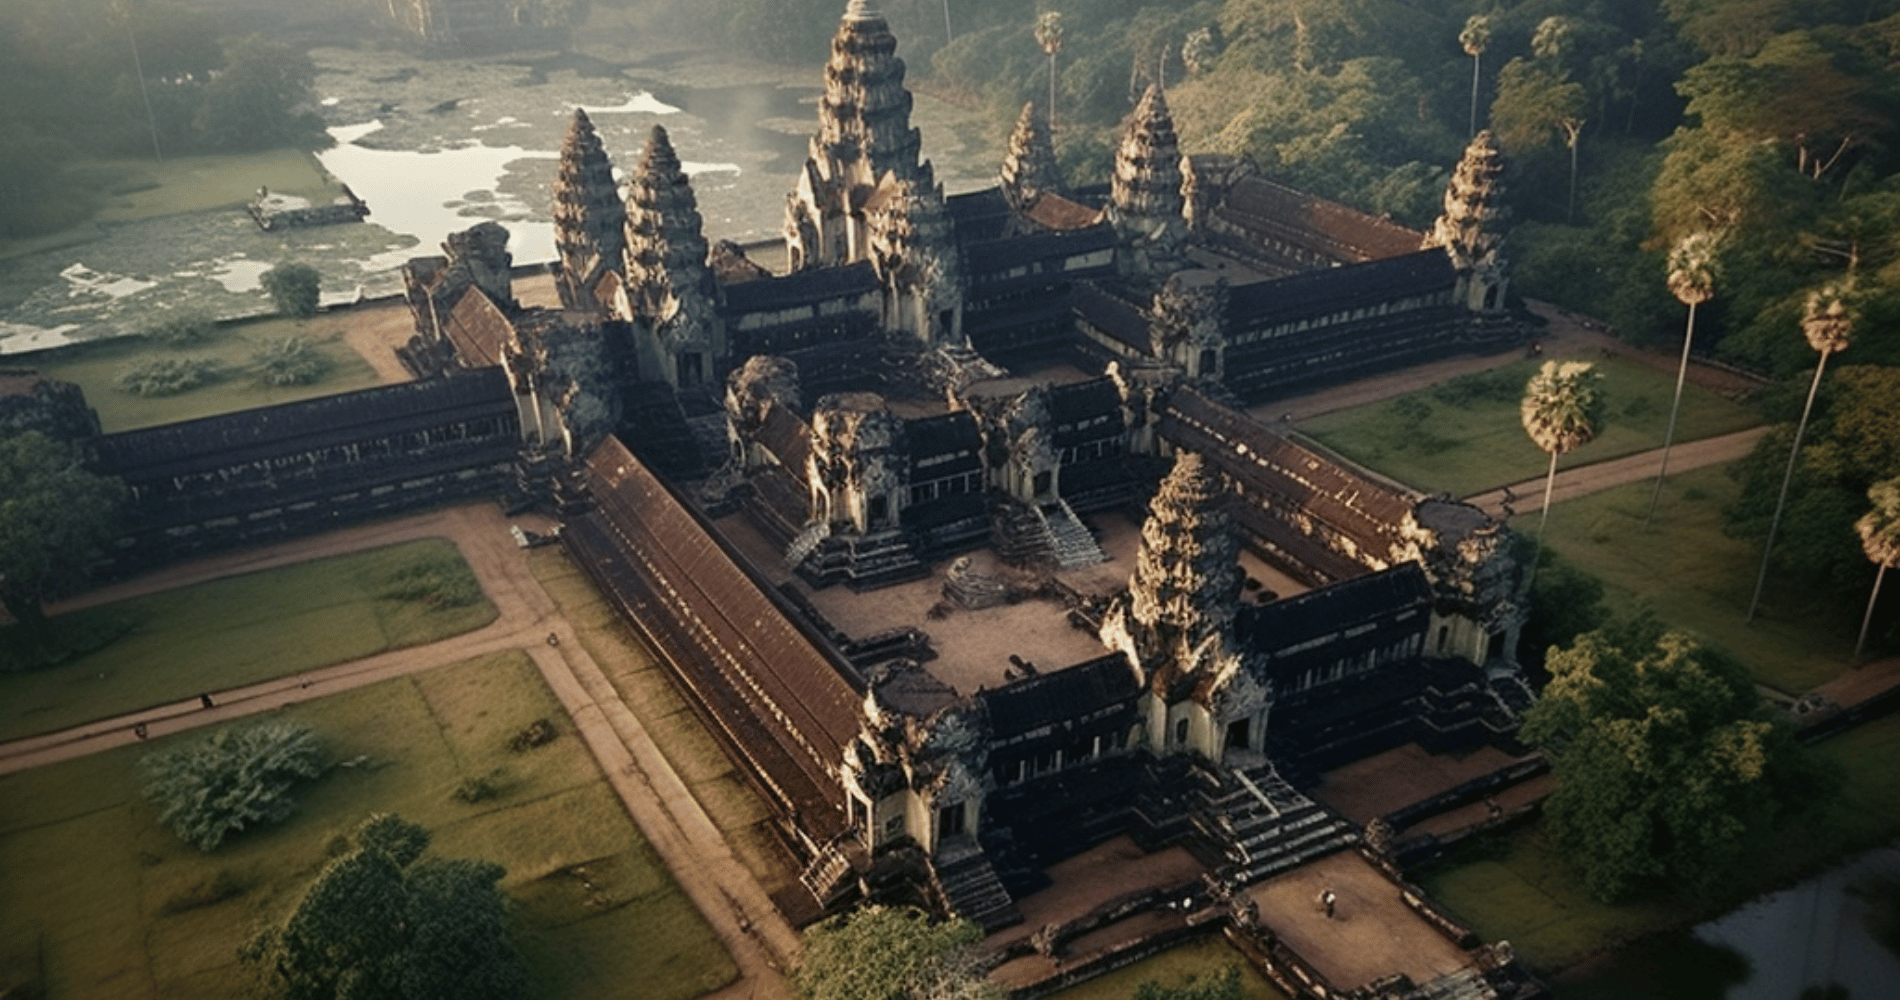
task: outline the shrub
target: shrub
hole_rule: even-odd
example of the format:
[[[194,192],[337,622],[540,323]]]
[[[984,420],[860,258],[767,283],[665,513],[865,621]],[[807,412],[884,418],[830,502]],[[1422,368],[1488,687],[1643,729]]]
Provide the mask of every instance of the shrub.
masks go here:
[[[320,275],[314,268],[304,264],[287,262],[274,267],[260,275],[260,283],[270,296],[274,306],[283,315],[300,318],[310,317],[317,313],[319,305]]]
[[[215,328],[215,321],[207,312],[193,309],[176,312],[143,331],[143,336],[159,343],[176,346],[197,343],[207,338]]]
[[[504,768],[496,768],[484,774],[468,777],[458,784],[452,793],[452,798],[463,803],[474,804],[498,797],[505,789],[507,774]]]
[[[407,565],[389,574],[378,592],[382,599],[419,603],[432,609],[463,607],[476,603],[482,596],[480,585],[464,565],[452,559],[439,559]]]
[[[290,792],[299,782],[319,777],[325,769],[322,750],[310,728],[271,720],[254,726],[225,728],[196,743],[147,755],[140,763],[148,778],[144,794],[159,808],[159,821],[171,827],[184,841],[205,852],[215,849],[227,836],[251,826],[281,822],[294,812],[295,804]]]
[[[114,384],[119,390],[142,397],[154,397],[174,395],[189,391],[218,380],[223,374],[222,364],[215,359],[193,358],[149,359],[128,364],[119,371]]]
[[[269,342],[254,352],[251,359],[253,371],[262,384],[273,387],[308,385],[319,381],[331,367],[330,359],[317,350],[308,338],[291,336]]]

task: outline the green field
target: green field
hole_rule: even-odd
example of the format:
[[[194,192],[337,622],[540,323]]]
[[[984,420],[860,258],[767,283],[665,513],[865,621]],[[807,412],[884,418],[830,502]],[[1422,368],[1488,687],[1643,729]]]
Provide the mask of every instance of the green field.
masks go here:
[[[77,345],[33,356],[30,363],[46,377],[80,385],[107,433],[159,425],[368,388],[381,384],[372,366],[344,341],[342,332],[354,314],[344,311],[302,320],[268,317],[260,320],[219,325],[204,342],[172,347],[135,336]],[[326,376],[311,385],[283,387],[263,386],[245,372],[253,355],[264,343],[289,336],[309,337],[332,364]],[[133,363],[158,359],[209,359],[221,362],[228,373],[222,379],[174,396],[144,397],[122,391],[113,385],[121,370]]]
[[[57,628],[130,628],[117,641],[56,669],[0,674],[0,740],[56,730],[214,691],[286,676],[395,649],[424,644],[486,625],[497,616],[454,544],[445,539],[425,539],[376,550],[308,562],[141,597],[52,619]],[[410,582],[416,573],[429,581],[420,596]],[[453,595],[431,607],[429,594]]]
[[[1465,496],[1544,475],[1549,459],[1524,432],[1518,409],[1525,385],[1542,361],[1526,359],[1492,371],[1459,377],[1427,390],[1302,421],[1299,430],[1331,450],[1420,490]],[[1586,357],[1601,371],[1606,414],[1599,438],[1559,459],[1560,470],[1661,447],[1674,389],[1674,376],[1636,361],[1615,357]],[[1689,384],[1685,388],[1676,441],[1690,441],[1745,429],[1762,422],[1750,408]]]
[[[1756,679],[1795,694],[1807,691],[1849,669],[1861,608],[1816,604],[1806,594],[1778,589],[1772,576],[1756,621],[1744,620],[1760,564],[1761,544],[1724,536],[1722,510],[1741,489],[1719,466],[1672,475],[1666,482],[1652,527],[1642,526],[1653,489],[1653,481],[1632,484],[1554,505],[1548,523],[1548,545],[1568,562],[1604,581],[1608,605],[1621,614],[1651,611],[1666,625],[1695,633],[1740,658]]]
[[[314,728],[335,760],[361,763],[334,769],[303,792],[298,813],[282,826],[243,833],[209,855],[186,846],[161,825],[138,791],[137,760],[149,750],[205,737],[202,730],[0,778],[0,866],[8,887],[0,896],[0,994],[23,981],[41,980],[45,996],[126,999],[249,995],[253,973],[236,962],[236,947],[261,922],[281,916],[322,864],[334,841],[372,811],[393,812],[434,830],[434,856],[487,858],[508,869],[503,886],[516,905],[516,939],[525,956],[537,999],[637,996],[654,1000],[686,1000],[728,983],[737,975],[730,958],[630,819],[529,658],[513,651],[351,691],[281,710],[276,716]],[[450,797],[461,780],[500,771],[500,796],[472,805]],[[513,753],[506,741],[537,718],[550,720],[561,735],[543,747]]]

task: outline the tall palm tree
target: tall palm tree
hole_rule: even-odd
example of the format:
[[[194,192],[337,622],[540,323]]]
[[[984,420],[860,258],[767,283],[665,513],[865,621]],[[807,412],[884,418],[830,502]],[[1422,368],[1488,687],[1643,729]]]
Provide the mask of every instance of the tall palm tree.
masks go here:
[[[1878,482],[1867,492],[1873,508],[1856,522],[1855,527],[1861,538],[1866,555],[1878,568],[1875,582],[1863,620],[1853,658],[1858,661],[1862,653],[1885,571],[1900,564],[1900,477]]]
[[[1473,58],[1473,69],[1470,117],[1470,135],[1475,136],[1477,131],[1477,116],[1480,81],[1480,68],[1481,56],[1488,46],[1490,35],[1490,17],[1484,14],[1476,14],[1469,17],[1459,36],[1459,40],[1466,54]]]
[[[1603,405],[1597,386],[1599,376],[1591,363],[1546,361],[1528,383],[1521,404],[1521,422],[1535,444],[1550,454],[1545,494],[1537,535],[1537,549],[1526,584],[1534,580],[1550,506],[1558,457],[1592,440],[1601,426]]]
[[[1839,282],[1831,282],[1808,295],[1802,326],[1809,344],[1820,356],[1794,439],[1787,467],[1765,545],[1758,579],[1746,618],[1749,622],[1755,618],[1766,581],[1770,558],[1811,409],[1829,356],[1849,346],[1856,316],[1852,299],[1854,292],[1852,276]]]
[[[1061,12],[1050,10],[1038,15],[1033,37],[1049,57],[1050,98],[1049,103],[1049,126],[1052,133],[1056,130],[1056,56],[1062,48],[1064,32]]]
[[[1666,473],[1686,377],[1698,305],[1711,299],[1714,291],[1716,235],[1708,232],[1697,232],[1685,237],[1673,248],[1668,261],[1667,284],[1672,293],[1688,307],[1688,316],[1670,416],[1668,420],[1656,484],[1645,520],[1645,528],[1652,522]]]

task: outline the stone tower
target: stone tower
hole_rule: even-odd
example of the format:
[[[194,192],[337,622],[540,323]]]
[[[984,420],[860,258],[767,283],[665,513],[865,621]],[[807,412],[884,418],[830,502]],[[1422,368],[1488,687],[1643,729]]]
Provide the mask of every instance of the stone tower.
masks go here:
[[[870,10],[865,0],[851,0],[832,42],[832,53],[825,69],[824,92],[819,101],[819,129],[810,142],[808,158],[788,202],[785,230],[789,262],[794,269],[850,263],[870,257],[865,205],[888,173],[940,198],[928,163],[920,163],[921,134],[909,124],[913,97],[904,85],[905,64],[895,53],[897,43],[883,15]]]
[[[1179,252],[1187,233],[1182,161],[1173,122],[1160,86],[1150,85],[1125,125],[1116,156],[1107,213],[1125,246],[1124,272],[1141,275],[1163,274],[1178,265]]]
[[[604,275],[623,268],[625,210],[612,174],[612,165],[586,112],[577,108],[561,151],[554,191],[555,242],[561,270],[557,288],[565,308],[593,312],[599,307],[594,290]]]
[[[655,126],[627,189],[625,283],[614,311],[634,324],[641,376],[664,379],[678,389],[699,386],[713,378],[726,353],[723,321],[720,316],[718,288],[707,261],[708,247],[691,185],[663,127]]]
[[[1195,269],[1178,272],[1168,277],[1155,295],[1150,315],[1150,350],[1155,358],[1176,366],[1190,378],[1217,380],[1223,377],[1229,288],[1226,278],[1209,270]]]
[[[964,302],[963,270],[946,207],[937,188],[920,189],[916,184],[888,175],[867,213],[871,257],[885,290],[883,324],[887,330],[907,332],[925,347],[963,346],[962,317]]]
[[[1501,252],[1507,211],[1503,204],[1503,182],[1504,158],[1489,130],[1480,131],[1471,141],[1447,185],[1443,212],[1423,241],[1424,248],[1443,247],[1459,275],[1459,299],[1475,311],[1487,311],[1503,309],[1507,279],[1506,264]]]
[[[1009,147],[1000,171],[1001,189],[1012,205],[1020,209],[1031,204],[1043,193],[1060,193],[1061,185],[1052,141],[1045,118],[1038,114],[1034,102],[1025,105],[1009,141]]]
[[[1104,628],[1105,634],[1119,623],[1120,636],[1104,635],[1104,640],[1129,652],[1144,669],[1157,674],[1187,667],[1206,643],[1222,652],[1231,644],[1231,631],[1241,589],[1238,542],[1226,506],[1228,489],[1222,474],[1197,453],[1182,451],[1156,493],[1143,526],[1125,612],[1111,615]]]

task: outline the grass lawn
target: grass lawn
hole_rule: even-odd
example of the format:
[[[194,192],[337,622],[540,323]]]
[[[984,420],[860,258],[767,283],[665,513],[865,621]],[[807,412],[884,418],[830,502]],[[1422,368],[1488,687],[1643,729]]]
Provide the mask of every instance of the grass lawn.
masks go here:
[[[236,963],[236,949],[258,923],[282,917],[320,867],[335,840],[371,812],[393,812],[434,830],[434,856],[487,858],[508,869],[503,886],[516,904],[516,939],[528,962],[535,998],[631,997],[685,1000],[729,983],[737,968],[634,825],[528,657],[512,651],[284,708],[279,717],[313,727],[335,760],[367,759],[360,766],[336,768],[303,791],[298,813],[281,826],[245,832],[208,855],[189,847],[156,822],[154,809],[138,794],[137,760],[151,749],[204,739],[202,730],[0,778],[0,863],[8,888],[0,897],[0,989],[38,977],[46,996],[125,999],[248,995],[252,972]],[[473,805],[449,794],[465,778],[500,771],[500,795]],[[548,745],[516,753],[506,748],[509,737],[545,717],[561,734]]]
[[[653,653],[621,623],[588,579],[557,546],[533,550],[530,563],[535,576],[579,634],[584,645],[715,825],[722,831],[734,854],[769,894],[794,885],[798,868],[769,826],[769,810],[736,769],[718,742],[692,712]]]
[[[1703,907],[1657,904],[1607,906],[1589,897],[1548,838],[1541,823],[1494,839],[1427,873],[1420,880],[1431,895],[1488,940],[1509,939],[1521,957],[1548,974],[1643,935],[1708,917],[1755,896],[1792,883],[1849,853],[1889,842],[1900,829],[1900,771],[1889,763],[1900,753],[1900,716],[1889,715],[1819,744],[1814,750],[1837,767],[1845,782],[1838,796],[1814,815],[1785,825],[1750,861],[1724,899]]]
[[[111,178],[109,198],[94,217],[102,221],[120,222],[248,204],[261,185],[276,193],[303,197],[315,203],[325,203],[341,194],[337,181],[325,172],[313,154],[300,150],[281,149],[248,154],[172,157],[160,162],[144,159],[99,161],[88,168]]]
[[[1741,488],[1717,466],[1672,475],[1666,482],[1652,528],[1645,531],[1643,521],[1653,487],[1653,481],[1632,484],[1554,505],[1548,525],[1548,544],[1564,559],[1604,581],[1608,605],[1622,615],[1652,610],[1663,623],[1695,633],[1738,657],[1758,680],[1792,693],[1805,692],[1848,669],[1862,607],[1814,606],[1801,594],[1768,588],[1761,613],[1753,624],[1744,620],[1759,568],[1760,545],[1723,536],[1721,510]]]
[[[372,366],[344,341],[343,330],[356,314],[345,310],[302,320],[268,317],[260,320],[219,325],[204,342],[172,347],[135,336],[77,345],[35,355],[30,363],[47,377],[79,384],[107,433],[171,423],[373,387],[381,383]],[[253,355],[264,343],[288,336],[309,337],[332,364],[327,374],[310,386],[264,387],[246,373]],[[145,397],[121,391],[113,384],[120,371],[130,364],[157,359],[209,359],[222,363],[226,376],[201,387],[171,396]]]
[[[1519,406],[1525,385],[1542,361],[1525,359],[1489,372],[1458,377],[1431,389],[1302,421],[1299,430],[1332,450],[1408,485],[1430,492],[1448,491],[1458,497],[1541,476],[1548,470],[1548,455],[1533,444],[1521,426]],[[1674,376],[1627,358],[1582,357],[1596,364],[1601,374],[1606,417],[1598,439],[1559,460],[1562,469],[1661,447],[1674,387]],[[1685,389],[1676,440],[1690,441],[1757,426],[1762,421],[1750,408],[1689,384]]]
[[[453,544],[444,538],[422,540],[225,579],[133,599],[52,619],[58,628],[131,627],[117,641],[55,669],[0,675],[0,739],[14,739],[192,697],[199,693],[263,681],[467,632],[493,621],[497,614]],[[442,595],[442,607],[430,607],[429,594]],[[412,574],[422,574],[423,591],[415,590]]]
[[[1127,1000],[1141,984],[1153,980],[1167,987],[1179,987],[1198,977],[1220,976],[1229,965],[1240,969],[1241,995],[1246,1000],[1284,1000],[1284,995],[1248,964],[1245,958],[1228,946],[1220,936],[1212,935],[1191,941],[1116,971],[1052,994],[1049,1000]]]

